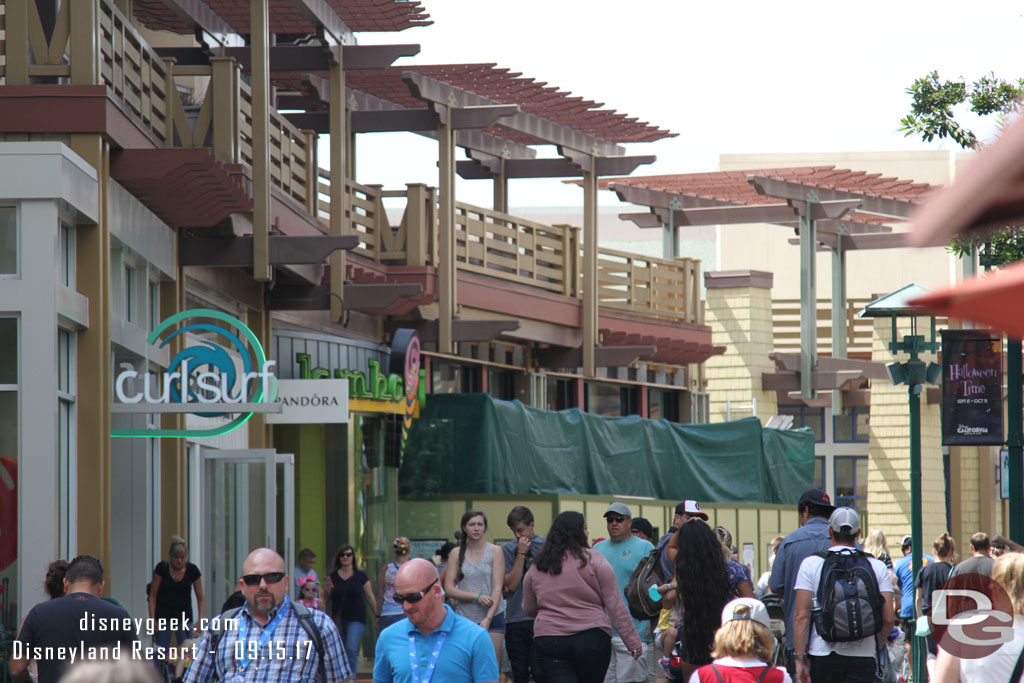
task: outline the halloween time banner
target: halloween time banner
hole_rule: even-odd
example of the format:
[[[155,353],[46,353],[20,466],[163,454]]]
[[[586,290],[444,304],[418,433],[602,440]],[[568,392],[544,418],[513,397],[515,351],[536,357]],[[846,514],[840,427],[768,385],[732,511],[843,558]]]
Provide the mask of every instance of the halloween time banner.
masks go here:
[[[982,330],[944,330],[942,334],[942,427],[942,445],[1003,445],[1002,386],[1003,377],[1001,339],[993,337],[993,333]]]

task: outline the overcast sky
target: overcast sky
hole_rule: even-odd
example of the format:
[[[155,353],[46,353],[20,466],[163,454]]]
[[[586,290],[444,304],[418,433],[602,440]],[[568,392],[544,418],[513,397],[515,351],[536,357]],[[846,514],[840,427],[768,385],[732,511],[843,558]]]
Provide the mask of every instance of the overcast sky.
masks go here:
[[[719,153],[883,151],[954,148],[951,142],[927,144],[898,132],[899,120],[910,107],[905,90],[915,78],[937,68],[941,77],[974,79],[991,71],[1005,78],[1024,76],[1024,56],[1020,40],[1024,27],[1024,3],[987,1],[963,2],[862,1],[856,4],[801,1],[751,2],[514,0],[423,0],[435,25],[392,34],[359,34],[360,43],[397,42],[422,44],[420,56],[398,62],[423,64],[493,62],[680,134],[676,138],[628,147],[630,154],[657,154],[657,163],[636,170],[635,175],[716,170]],[[436,184],[436,142],[409,134],[359,135],[357,179],[395,189],[410,181]],[[512,206],[578,206],[582,193],[555,180],[513,182],[509,193]],[[489,206],[491,190],[487,181],[461,181],[456,190],[460,200]],[[603,192],[602,203],[618,204],[613,194]]]

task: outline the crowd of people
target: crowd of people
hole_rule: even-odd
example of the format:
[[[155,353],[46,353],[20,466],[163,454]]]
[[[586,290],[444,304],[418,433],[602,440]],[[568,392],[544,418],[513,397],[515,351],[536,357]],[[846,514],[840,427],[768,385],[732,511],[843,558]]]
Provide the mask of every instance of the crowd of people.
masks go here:
[[[147,681],[158,671],[188,683],[212,681],[350,681],[356,676],[360,640],[372,613],[378,628],[372,679],[379,682],[528,683],[628,683],[682,681],[689,683],[868,683],[897,681],[889,655],[894,641],[926,647],[929,679],[943,683],[1020,679],[1024,659],[1024,548],[980,532],[971,537],[972,556],[959,564],[953,537],[940,534],[914,582],[910,536],[901,541],[902,558],[892,561],[884,534],[876,529],[862,539],[861,519],[853,508],[834,507],[824,491],[809,488],[798,500],[799,528],[770,542],[769,569],[754,584],[748,567],[738,562],[730,530],[712,526],[697,500],[678,503],[671,528],[658,538],[650,521],[633,515],[627,503],[611,502],[604,514],[606,536],[592,543],[585,517],[571,510],[557,515],[544,538],[536,533],[532,511],[516,505],[504,520],[514,538],[499,546],[487,542],[488,520],[483,510],[467,510],[453,543],[439,547],[440,564],[411,556],[411,541],[397,537],[375,583],[360,567],[355,547],[345,544],[336,551],[321,582],[314,552],[303,549],[289,578],[284,558],[268,548],[255,549],[244,561],[237,591],[221,609],[221,620],[202,631],[193,626],[192,596],[206,613],[200,569],[187,561],[187,545],[176,537],[149,585],[149,616],[173,624],[152,633],[155,647],[195,645],[172,673],[161,657],[141,669],[130,655],[105,670],[95,661],[67,669],[72,659],[95,659],[84,653],[146,652],[126,610],[103,596],[104,576],[99,560],[86,556],[50,564],[44,585],[51,599],[32,608],[21,627],[9,669],[15,680],[49,682],[82,680]],[[929,629],[940,588],[955,576],[990,577],[1012,611],[1012,635],[980,655],[944,646],[949,633]],[[104,620],[104,629],[84,627],[83,614]]]

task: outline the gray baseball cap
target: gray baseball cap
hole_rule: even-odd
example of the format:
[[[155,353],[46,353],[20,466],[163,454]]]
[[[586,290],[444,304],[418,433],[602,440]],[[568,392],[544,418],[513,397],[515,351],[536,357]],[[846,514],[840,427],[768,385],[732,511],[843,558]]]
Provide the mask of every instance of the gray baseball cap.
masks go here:
[[[626,504],[619,502],[613,502],[608,508],[604,514],[605,518],[610,514],[615,514],[627,517],[632,518],[631,510]]]

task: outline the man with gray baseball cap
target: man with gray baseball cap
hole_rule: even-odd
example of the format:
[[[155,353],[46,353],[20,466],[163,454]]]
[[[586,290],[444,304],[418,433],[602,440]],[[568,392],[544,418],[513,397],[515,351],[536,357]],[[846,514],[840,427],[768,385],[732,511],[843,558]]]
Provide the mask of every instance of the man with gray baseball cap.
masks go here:
[[[856,543],[861,531],[860,518],[856,511],[847,507],[835,508],[828,521],[828,533],[832,544],[827,553],[814,554],[804,559],[800,566],[795,585],[795,607],[793,643],[797,683],[874,683],[876,669],[876,654],[883,646],[894,622],[892,583],[890,574],[884,563],[857,549]],[[866,562],[875,576],[882,603],[880,628],[876,634],[857,639],[840,642],[828,641],[821,637],[811,619],[812,602],[818,594],[819,585],[828,562],[836,562],[834,553],[848,554],[858,558],[853,561],[859,566]],[[839,562],[848,562],[844,557]]]
[[[634,570],[653,550],[653,543],[632,535],[631,528],[632,515],[630,508],[622,502],[612,502],[604,514],[607,524],[608,538],[594,545],[593,549],[603,555],[614,568],[620,595],[626,602],[622,592]],[[613,629],[611,661],[605,679],[605,683],[636,683],[647,680],[648,661],[651,645],[647,624],[634,619],[634,624],[644,643],[644,653],[638,660],[634,660],[618,632]]]

